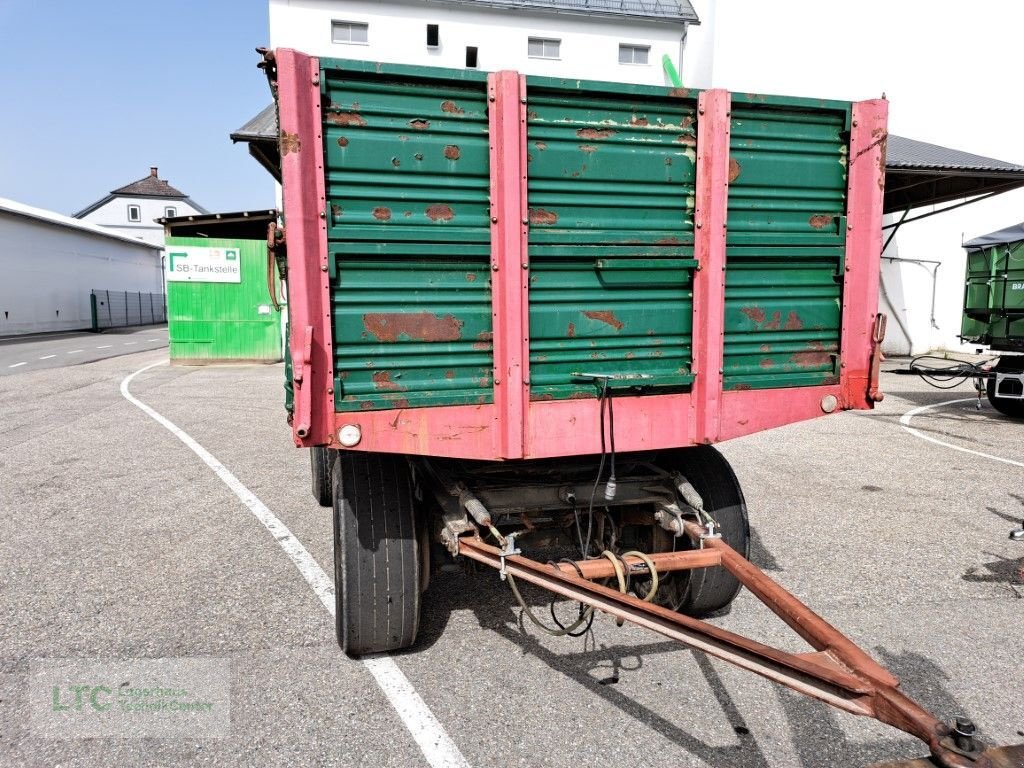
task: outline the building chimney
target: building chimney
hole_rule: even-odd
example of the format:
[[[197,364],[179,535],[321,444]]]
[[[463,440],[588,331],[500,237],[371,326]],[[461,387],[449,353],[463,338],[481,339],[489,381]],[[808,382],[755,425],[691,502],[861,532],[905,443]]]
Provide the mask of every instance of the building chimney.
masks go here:
[[[158,172],[158,168],[154,166],[153,166],[151,167],[150,168],[150,176],[156,178],[158,175],[157,170]]]

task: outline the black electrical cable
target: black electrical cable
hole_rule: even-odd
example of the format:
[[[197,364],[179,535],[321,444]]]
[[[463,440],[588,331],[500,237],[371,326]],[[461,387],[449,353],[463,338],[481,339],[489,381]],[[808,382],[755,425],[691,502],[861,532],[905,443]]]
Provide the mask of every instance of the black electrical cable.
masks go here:
[[[589,547],[593,521],[594,504],[596,497],[596,492],[603,474],[606,461],[606,452],[604,407],[608,389],[608,379],[603,379],[603,385],[598,393],[599,407],[599,422],[601,453],[598,471],[593,486],[588,507],[588,534],[586,544],[586,550],[583,554],[584,559],[589,559]]]
[[[960,360],[952,360],[932,355],[921,355],[911,360],[909,371],[917,375],[932,387],[940,389],[952,389],[971,379],[975,380],[976,387],[981,391],[985,388],[978,383],[990,377],[989,371],[984,367],[994,362],[995,358],[974,363]]]
[[[586,623],[582,628],[574,632],[570,631],[565,633],[566,636],[575,638],[580,637],[589,632],[593,623],[595,611],[591,610]],[[552,599],[549,605],[549,610],[552,620],[563,631],[567,628],[560,621],[555,613],[555,604],[556,600]],[[584,577],[583,572],[576,562],[568,558],[563,558],[558,562],[567,563],[573,567],[582,580]],[[587,606],[583,603],[578,603],[578,617],[577,621],[583,618],[587,610]],[[555,563],[549,561],[548,564],[558,568]]]

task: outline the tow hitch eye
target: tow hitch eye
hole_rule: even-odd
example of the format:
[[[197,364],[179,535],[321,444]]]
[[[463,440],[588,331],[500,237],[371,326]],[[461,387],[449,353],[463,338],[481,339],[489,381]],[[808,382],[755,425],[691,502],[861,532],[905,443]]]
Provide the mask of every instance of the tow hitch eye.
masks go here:
[[[983,751],[983,745],[975,739],[977,730],[974,724],[968,717],[957,717],[951,727],[950,735],[940,742],[942,746],[953,752],[969,758],[973,760],[979,757]]]

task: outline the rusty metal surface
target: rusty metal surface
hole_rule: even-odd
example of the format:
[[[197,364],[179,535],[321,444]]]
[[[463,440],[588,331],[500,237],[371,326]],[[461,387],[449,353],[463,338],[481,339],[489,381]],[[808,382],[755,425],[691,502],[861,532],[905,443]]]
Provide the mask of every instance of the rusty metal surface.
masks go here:
[[[669,553],[656,553],[648,556],[658,573],[665,573],[675,571],[715,566],[721,564],[721,557],[719,553],[709,550],[694,550]],[[559,570],[566,573],[581,573],[584,578],[589,579],[607,578],[615,575],[614,567],[606,558],[575,561],[575,565],[562,562],[555,564]],[[634,556],[627,556],[623,558],[628,566],[630,575],[645,575],[649,573],[648,567],[641,559]]]
[[[844,252],[849,105],[828,103],[809,110],[804,102],[763,104],[763,97],[733,94],[726,292],[725,389],[809,386],[834,383],[839,373],[840,293]]]
[[[1020,766],[1018,748],[1005,748],[990,753],[1004,763],[992,763],[987,757],[976,760],[950,747],[951,729],[899,690],[899,681],[862,650],[718,538],[704,539],[704,546],[719,555],[724,566],[815,649],[815,653],[795,654],[784,652],[657,605],[592,582],[576,574],[574,566],[554,568],[518,555],[509,555],[475,537],[464,537],[458,541],[460,554],[508,574],[660,634],[851,713],[871,717],[914,736],[928,745],[936,765],[946,768],[1002,768],[1003,764]],[[699,537],[703,529],[687,521],[687,534]]]
[[[594,385],[571,376],[574,372],[611,369],[623,375],[644,374],[646,387],[687,387],[693,380],[691,364],[693,221],[696,149],[696,96],[671,96],[668,90],[527,77],[527,154],[530,282],[529,322],[531,399],[545,400],[595,396]]]
[[[327,211],[335,345],[337,409],[342,411],[488,403],[492,400],[492,347],[488,135],[486,82],[483,73],[392,67],[381,73],[374,66],[325,59],[321,61],[324,99],[324,141],[328,205]]]

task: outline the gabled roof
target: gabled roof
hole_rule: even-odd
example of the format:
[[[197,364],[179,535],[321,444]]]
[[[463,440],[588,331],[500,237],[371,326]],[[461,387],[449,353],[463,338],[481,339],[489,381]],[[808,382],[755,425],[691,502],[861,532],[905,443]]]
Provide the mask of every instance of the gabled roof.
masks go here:
[[[106,228],[54,212],[30,206],[8,199],[0,198],[0,211],[23,217],[37,220],[49,224],[71,229],[112,240],[115,240],[153,249],[160,250],[161,246],[115,233]]]
[[[173,187],[166,181],[158,178],[158,167],[151,167],[148,176],[111,191],[108,195],[83,209],[73,214],[73,218],[80,218],[96,210],[116,198],[121,197],[155,198],[165,200],[176,200],[185,202],[201,213],[208,212],[193,201],[184,193]]]
[[[700,24],[699,18],[688,0],[426,0],[430,2],[436,2],[500,8],[517,8],[547,12],[619,17],[643,19],[671,23]]]

